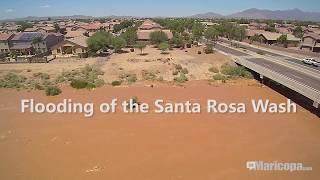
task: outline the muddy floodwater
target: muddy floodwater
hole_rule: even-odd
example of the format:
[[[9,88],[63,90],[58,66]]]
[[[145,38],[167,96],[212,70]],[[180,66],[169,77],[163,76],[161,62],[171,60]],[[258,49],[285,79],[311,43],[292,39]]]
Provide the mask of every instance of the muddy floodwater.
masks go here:
[[[217,180],[222,179],[271,180],[295,180],[306,179],[313,180],[320,179],[320,118],[299,106],[296,113],[255,113],[251,110],[250,105],[252,99],[267,99],[276,103],[286,102],[287,98],[269,88],[256,85],[210,85],[206,82],[190,82],[183,87],[164,84],[157,85],[152,88],[142,85],[136,85],[128,87],[105,87],[93,90],[76,90],[67,87],[63,88],[63,93],[55,97],[48,97],[41,91],[19,91],[7,89],[0,89],[0,180],[67,180],[71,179],[84,180],[104,180],[108,179],[117,180]],[[221,103],[244,102],[248,108],[246,113],[182,113],[158,114],[151,111],[147,113],[124,113],[120,112],[111,114],[95,112],[94,117],[88,118],[79,113],[72,114],[26,113],[20,113],[20,100],[33,98],[37,102],[50,103],[60,102],[65,98],[80,102],[90,102],[97,104],[116,98],[120,101],[128,99],[133,96],[137,97],[139,102],[153,103],[156,99],[163,99],[169,102],[181,102],[186,101],[197,102],[204,106],[208,99],[214,99]],[[246,168],[246,162],[254,160],[286,162],[300,162],[313,168],[313,171],[295,172],[275,171],[271,172],[251,171]]]

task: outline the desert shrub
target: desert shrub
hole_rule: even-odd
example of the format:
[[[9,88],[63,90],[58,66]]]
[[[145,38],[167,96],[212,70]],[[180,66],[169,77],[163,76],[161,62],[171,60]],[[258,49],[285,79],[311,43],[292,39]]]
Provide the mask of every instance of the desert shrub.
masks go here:
[[[177,74],[178,76],[179,71],[175,70],[172,72],[172,75],[176,76]]]
[[[176,64],[175,67],[175,69],[179,71],[180,70],[182,70],[182,66],[180,64]]]
[[[189,72],[187,68],[183,68],[181,71],[181,73],[186,74],[190,73]]]
[[[62,72],[62,74],[55,79],[56,84],[57,83],[70,82],[70,85],[75,88],[79,89],[84,88],[90,88],[88,89],[99,87],[103,85],[104,83],[103,79],[100,79],[99,76],[104,74],[104,72],[100,70],[101,69],[97,66],[91,65],[93,66],[87,65],[85,67],[71,71],[67,71]]]
[[[25,86],[25,84],[27,80],[27,78],[23,76],[15,74],[15,73],[10,72],[6,74],[5,74],[1,80],[0,78],[0,87],[7,88],[24,88]]]
[[[70,84],[71,86],[72,87],[78,89],[82,89],[87,87],[88,86],[88,82],[84,80],[80,79],[76,79],[72,80]]]
[[[188,79],[185,74],[181,73],[180,74],[179,76],[174,78],[174,82],[175,81],[179,83],[183,83],[187,81],[188,81]]]
[[[58,95],[62,92],[60,88],[56,86],[48,86],[45,90],[47,96],[54,96]]]
[[[129,83],[133,83],[137,81],[137,77],[136,74],[134,74],[130,75],[127,79],[127,80]]]
[[[125,80],[129,83],[133,83],[137,81],[137,77],[136,74],[126,73],[127,74],[122,74],[118,77],[122,80]]]
[[[204,49],[204,53],[206,54],[210,54],[214,53],[213,46],[212,44],[207,44],[205,48]]]
[[[34,89],[39,90],[44,90],[43,84],[42,86],[40,83],[35,83],[34,85]]]
[[[208,70],[211,72],[215,73],[219,73],[219,69],[215,67],[210,67]]]
[[[50,79],[50,78],[49,74],[45,73],[39,72],[38,73],[34,73],[33,76],[33,77],[38,78],[45,80]]]
[[[219,73],[214,75],[211,77],[215,80],[221,80],[225,82],[228,78],[227,76],[226,78],[226,76]]]
[[[114,86],[120,86],[121,85],[121,81],[115,80],[117,81],[112,81],[111,85]]]
[[[102,79],[96,79],[94,82],[94,84],[96,88],[101,87],[105,84],[104,80]]]
[[[255,52],[260,55],[264,55],[265,53],[263,51],[259,50],[260,51]]]
[[[143,79],[148,80],[156,80],[157,79],[157,75],[153,72],[148,71],[144,70],[143,72],[142,70],[142,75]]]
[[[187,48],[191,48],[191,44],[189,43],[187,44],[186,45]]]
[[[221,66],[221,73],[225,75],[230,76],[234,78],[242,77],[243,78],[247,78],[249,79],[253,77],[251,73],[245,68],[241,66],[231,66],[231,65],[227,63]]]

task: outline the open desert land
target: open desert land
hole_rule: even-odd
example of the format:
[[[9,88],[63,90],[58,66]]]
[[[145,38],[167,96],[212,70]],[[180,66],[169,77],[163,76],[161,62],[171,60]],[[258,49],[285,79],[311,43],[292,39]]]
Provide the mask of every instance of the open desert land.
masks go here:
[[[113,54],[109,57],[101,57],[82,59],[71,58],[61,59],[57,59],[47,64],[2,64],[0,67],[0,77],[10,72],[29,77],[36,73],[46,73],[50,75],[51,79],[55,78],[65,71],[65,72],[70,71],[84,67],[86,64],[99,66],[104,73],[102,77],[105,82],[110,84],[112,81],[121,80],[121,76],[129,74],[130,75],[135,74],[138,80],[146,80],[144,73],[149,73],[153,75],[155,80],[173,81],[174,78],[173,71],[175,71],[175,65],[180,65],[188,70],[187,76],[189,80],[211,79],[212,73],[207,70],[211,67],[215,67],[219,69],[222,64],[230,62],[230,58],[218,52],[211,54],[198,54],[198,51],[203,51],[203,46],[195,47],[188,49],[175,49],[162,53],[156,48],[149,46],[143,50],[143,55],[141,55],[140,50],[135,49],[135,52],[130,52],[130,49],[123,49],[127,53],[116,54],[118,53]]]
[[[30,77],[35,73],[45,73],[49,74],[52,78],[56,78],[59,75],[64,71],[72,71],[72,70],[84,67],[87,64],[91,65],[95,63],[98,60],[102,58],[89,58],[85,59],[73,58],[68,58],[66,59],[57,59],[49,63],[36,63],[38,64],[33,63],[27,64],[29,63],[13,64],[1,64],[0,67],[0,76],[2,76],[10,72],[14,73],[28,77]]]
[[[189,80],[193,80],[210,79],[212,75],[208,70],[211,67],[215,67],[219,69],[221,65],[227,62],[230,62],[230,58],[224,55],[217,52],[213,54],[206,54],[202,52],[202,54],[198,54],[198,51],[203,51],[203,46],[196,47],[196,46],[189,49],[176,49],[168,51],[163,54],[159,49],[148,46],[145,50],[144,48],[142,56],[140,50],[135,50],[135,52],[130,52],[128,48],[129,53],[115,54],[110,57],[110,61],[106,62],[102,67],[102,69],[105,73],[104,78],[107,81],[111,81],[118,80],[120,75],[128,73],[131,74],[137,74],[137,78],[143,80],[143,72],[147,71],[152,73],[166,81],[173,81],[174,77],[173,72],[175,69],[175,65],[180,65],[185,68],[189,71],[188,76]]]

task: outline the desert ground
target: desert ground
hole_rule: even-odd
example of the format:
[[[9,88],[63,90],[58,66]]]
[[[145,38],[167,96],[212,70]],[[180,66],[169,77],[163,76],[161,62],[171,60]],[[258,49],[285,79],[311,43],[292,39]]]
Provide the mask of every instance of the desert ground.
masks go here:
[[[133,85],[129,87],[118,87],[106,86],[93,90],[75,90],[69,87],[65,87],[59,96],[49,97],[37,91],[20,91],[4,89],[0,89],[1,98],[0,109],[1,116],[0,127],[0,152],[1,156],[0,173],[1,179],[24,179],[53,179],[57,180],[74,179],[166,179],[267,179],[319,179],[320,160],[319,156],[320,146],[319,140],[320,134],[320,121],[315,115],[298,106],[298,113],[286,114],[259,114],[249,111],[244,114],[210,114],[206,113],[194,114],[156,114],[152,112],[144,114],[127,114],[121,113],[109,114],[97,113],[91,118],[86,118],[81,114],[36,114],[19,112],[19,103],[22,98],[33,98],[39,102],[59,102],[65,98],[70,98],[79,102],[91,102],[98,103],[107,102],[116,97],[120,100],[125,100],[137,95],[139,101],[151,103],[156,99],[162,98],[170,102],[179,102],[188,100],[197,101],[204,105],[206,99],[228,102],[232,101],[249,103],[251,99],[264,98],[276,102],[283,102],[287,99],[267,87],[245,84],[231,84],[211,85],[206,81],[192,81],[185,84],[184,87],[165,84],[159,84],[153,88],[142,85]],[[245,164],[249,160],[300,162],[313,167],[313,171],[303,172],[254,172],[247,170]]]
[[[8,72],[13,72],[26,76],[39,72],[45,72],[54,77],[65,71],[71,71],[89,64],[98,64],[104,72],[103,78],[107,84],[101,88],[76,90],[67,85],[61,85],[62,93],[57,96],[46,96],[43,91],[33,90],[0,89],[0,164],[0,179],[9,180],[29,180],[40,179],[44,180],[89,179],[95,180],[104,179],[112,179],[116,180],[129,179],[136,180],[147,179],[151,180],[178,179],[192,180],[196,179],[207,180],[217,179],[282,180],[319,179],[320,157],[320,124],[319,117],[298,105],[298,113],[253,113],[250,109],[244,114],[230,113],[223,114],[202,112],[198,114],[182,113],[169,114],[143,113],[121,113],[107,114],[96,112],[92,118],[86,118],[81,114],[20,113],[20,99],[33,99],[41,103],[60,102],[64,99],[71,99],[78,102],[90,102],[97,104],[116,98],[120,101],[135,97],[141,102],[152,104],[156,99],[163,99],[169,102],[182,102],[187,101],[198,102],[204,106],[207,99],[214,99],[221,102],[243,102],[249,106],[251,99],[267,99],[276,103],[285,102],[288,98],[252,79],[228,80],[227,84],[208,81],[212,73],[207,70],[213,66],[217,68],[231,59],[217,52],[213,54],[198,54],[199,47],[186,50],[174,50],[167,54],[161,54],[159,50],[149,47],[144,50],[145,55],[141,56],[139,51],[113,55],[109,58],[89,58],[85,60],[56,60],[47,64],[0,64],[0,76]],[[246,167],[246,161],[252,160],[291,162],[300,162],[312,167],[313,171],[299,172],[259,172],[249,171]],[[189,82],[179,85],[168,81],[173,81],[172,71],[177,63],[188,70]],[[114,87],[109,84],[124,73],[137,73],[138,81],[132,84]],[[158,77],[162,76],[163,81],[144,81],[142,75],[144,71],[153,71]]]
[[[204,47],[195,47],[188,49],[181,50],[179,49],[170,50],[168,54],[162,54],[161,51],[155,48],[149,46],[143,50],[143,55],[140,55],[140,50],[135,49],[135,52],[130,52],[129,49],[123,49],[129,53],[114,54],[109,57],[101,57],[82,59],[72,58],[74,59],[58,59],[46,64],[2,64],[0,67],[0,77],[9,72],[13,72],[28,77],[40,72],[49,74],[53,79],[64,71],[71,71],[75,69],[83,67],[87,64],[98,64],[104,72],[103,78],[106,83],[110,83],[115,80],[119,80],[122,74],[135,74],[139,80],[145,80],[142,75],[144,71],[152,73],[158,78],[160,78],[165,81],[172,81],[174,77],[173,73],[175,65],[180,65],[189,71],[188,75],[189,80],[194,80],[209,79],[212,74],[207,70],[211,67],[219,68],[223,63],[230,62],[230,58],[218,52],[211,54],[197,54],[198,51],[202,51]]]

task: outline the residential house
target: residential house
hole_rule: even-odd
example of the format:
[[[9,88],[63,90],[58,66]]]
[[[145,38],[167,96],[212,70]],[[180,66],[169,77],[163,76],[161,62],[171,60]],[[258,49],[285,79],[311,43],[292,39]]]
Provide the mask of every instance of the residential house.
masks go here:
[[[305,34],[302,39],[300,46],[300,49],[307,49],[313,52],[320,52],[320,36],[319,34],[311,33],[307,33],[309,34]]]
[[[65,35],[63,36],[67,39],[75,38],[77,37],[84,36],[88,36],[88,32],[86,31],[76,30],[78,31],[67,31]]]
[[[265,32],[264,30],[260,30],[246,29],[246,35],[247,39],[251,39],[250,38],[256,35],[259,35]]]
[[[56,56],[57,57],[76,57],[74,56],[81,57],[86,57],[87,53],[88,44],[86,43],[87,37],[83,36],[78,36],[80,37],[70,38],[72,39],[67,39],[55,45],[51,48],[52,52],[52,54]]]
[[[23,31],[26,32],[34,32],[49,33],[53,33],[55,32],[55,28],[50,26],[40,26],[42,27],[37,27],[27,28]]]
[[[96,32],[102,30],[103,30],[103,26],[100,24],[87,24],[85,25],[77,26],[71,29],[74,31],[83,31],[92,32]]]
[[[26,32],[37,32],[38,31],[38,27],[33,27],[31,28],[27,28],[23,31]]]
[[[47,33],[52,33],[56,32],[55,28],[51,26],[43,26],[45,27],[40,27],[38,28],[38,32]]]
[[[11,45],[10,39],[11,40],[13,38],[14,34],[8,33],[0,33],[0,54],[5,53],[9,53]]]
[[[201,24],[205,26],[206,29],[213,26],[218,25],[220,24],[212,22],[206,21],[203,22],[200,22]]]
[[[268,32],[264,32],[259,35],[264,43],[267,44],[271,44],[269,45],[277,43],[277,39],[283,34],[278,33]],[[287,34],[288,47],[289,46],[296,46],[300,43],[300,39],[298,38],[297,38],[291,34]]]
[[[106,31],[111,31],[109,32],[113,31],[115,25],[122,23],[120,21],[112,20],[113,21],[109,21],[105,23],[103,23],[103,26]]]
[[[52,33],[29,32],[25,32],[17,34],[11,39],[12,46],[9,51],[14,51],[19,54],[29,54],[44,53],[50,51],[50,48],[56,44],[62,41],[63,41],[63,36],[62,34]],[[37,42],[33,42],[37,38],[38,38],[42,41]]]
[[[173,35],[171,31],[167,29],[165,29],[157,23],[150,20],[147,20],[143,22],[141,26],[139,26],[137,32],[138,40],[143,41],[149,41],[150,39],[150,34],[153,32],[157,31],[161,31],[165,33],[167,35],[168,39],[172,39]]]
[[[277,30],[276,31],[281,34],[290,34],[291,32],[291,30],[289,28],[285,27],[279,27],[275,29]]]
[[[260,23],[252,22],[248,25],[248,29],[257,30],[264,30],[268,25],[264,23]]]

